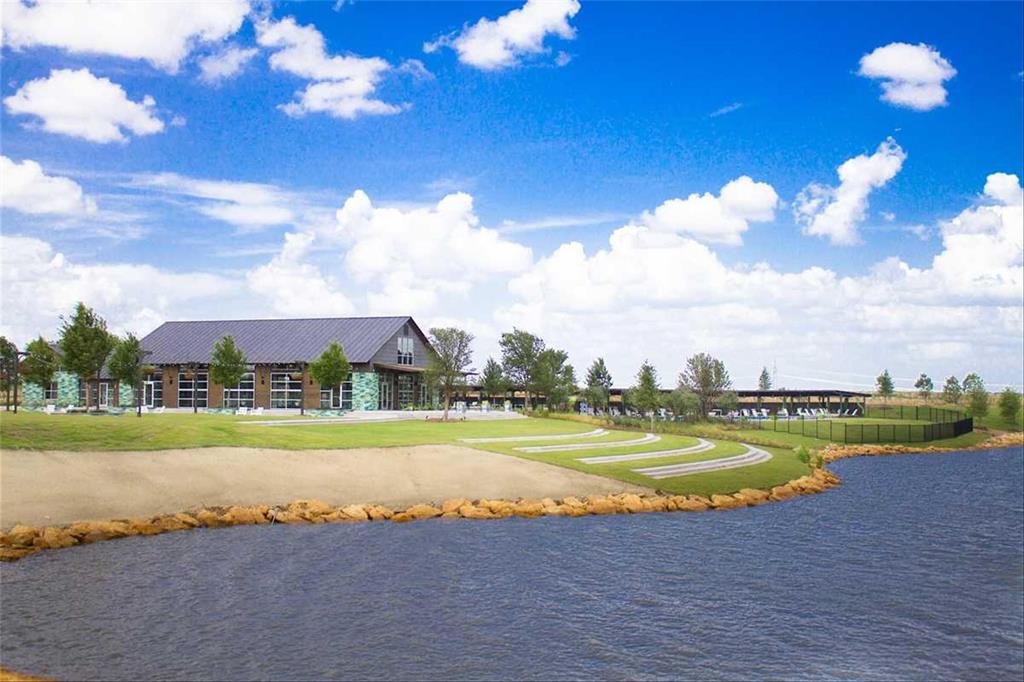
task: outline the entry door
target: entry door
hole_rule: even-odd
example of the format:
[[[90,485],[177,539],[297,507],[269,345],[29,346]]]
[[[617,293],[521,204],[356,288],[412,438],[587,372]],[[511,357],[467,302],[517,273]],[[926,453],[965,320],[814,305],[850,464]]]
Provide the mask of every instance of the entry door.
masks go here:
[[[143,404],[147,407],[151,408],[155,406],[155,382],[148,381],[144,383],[144,389]]]
[[[110,385],[106,383],[99,383],[99,407],[104,408],[109,406],[109,393]]]
[[[379,385],[380,389],[379,404],[379,409],[384,410],[392,410],[392,401],[391,397],[392,389],[390,379],[389,377],[382,377]]]

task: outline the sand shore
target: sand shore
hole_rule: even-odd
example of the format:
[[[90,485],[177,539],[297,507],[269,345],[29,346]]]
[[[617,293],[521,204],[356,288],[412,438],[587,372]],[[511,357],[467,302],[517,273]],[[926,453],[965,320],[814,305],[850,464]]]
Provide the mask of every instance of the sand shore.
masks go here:
[[[82,520],[104,520],[165,514],[205,506],[284,504],[297,499],[316,498],[332,504],[373,503],[394,507],[458,497],[500,499],[559,497],[620,492],[650,492],[641,487],[550,465],[459,446],[434,445],[410,447],[299,451],[245,448],[211,448],[140,452],[0,451],[0,528],[8,529],[16,524],[57,525]]]

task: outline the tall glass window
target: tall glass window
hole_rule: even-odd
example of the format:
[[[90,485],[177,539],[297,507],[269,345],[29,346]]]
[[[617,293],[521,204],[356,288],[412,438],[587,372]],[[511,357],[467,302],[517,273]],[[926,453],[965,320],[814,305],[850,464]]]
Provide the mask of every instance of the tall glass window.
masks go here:
[[[271,385],[270,404],[272,408],[300,408],[303,387],[300,373],[294,372],[271,372]]]
[[[405,409],[413,406],[413,377],[408,374],[401,374],[397,376],[397,396],[399,409]]]
[[[178,407],[208,407],[208,374],[204,372],[190,373],[186,371],[178,373]]]
[[[352,410],[352,384],[351,380],[346,380],[340,386],[321,390],[320,405],[321,409],[333,409]]]
[[[397,337],[397,364],[402,365],[413,365],[413,338],[407,336]]]
[[[162,378],[162,373],[158,371],[152,374],[147,375],[143,383],[143,404],[149,407],[158,407],[162,406],[162,391],[163,387]]]
[[[237,386],[229,388],[224,387],[224,407],[230,408],[247,407],[254,407],[255,379],[254,372],[249,372],[243,375]]]

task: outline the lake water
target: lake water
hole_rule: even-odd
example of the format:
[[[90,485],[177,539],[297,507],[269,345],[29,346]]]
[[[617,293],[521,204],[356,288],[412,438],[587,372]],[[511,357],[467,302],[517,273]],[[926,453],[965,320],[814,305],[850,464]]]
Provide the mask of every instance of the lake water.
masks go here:
[[[131,679],[552,678],[695,678],[1021,679],[1024,669],[1024,467],[1021,448],[996,451],[846,460],[833,466],[846,484],[825,494],[741,511],[484,522],[452,521],[206,530],[130,539],[46,553],[1,568],[0,666],[63,678]]]

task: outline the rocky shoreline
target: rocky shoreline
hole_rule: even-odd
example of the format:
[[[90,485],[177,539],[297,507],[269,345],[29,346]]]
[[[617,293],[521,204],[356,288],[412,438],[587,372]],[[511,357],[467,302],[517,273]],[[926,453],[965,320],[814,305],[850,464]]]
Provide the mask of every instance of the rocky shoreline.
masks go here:
[[[14,561],[41,551],[134,536],[148,536],[197,528],[217,528],[244,525],[347,523],[392,521],[398,523],[436,518],[484,520],[513,517],[578,516],[680,511],[728,510],[764,504],[822,492],[840,484],[840,479],[826,468],[815,468],[812,473],[767,490],[746,488],[729,495],[718,494],[710,496],[624,493],[583,497],[504,500],[452,498],[439,504],[422,503],[399,509],[371,504],[354,504],[336,507],[319,500],[299,500],[282,507],[258,506],[209,507],[193,511],[142,518],[94,522],[78,522],[63,526],[38,527],[19,525],[0,535],[0,561]],[[950,452],[955,449],[928,447],[918,448],[890,445],[830,445],[820,452],[823,464],[855,456]],[[1009,447],[1024,444],[1024,434],[1001,434],[967,450]]]

